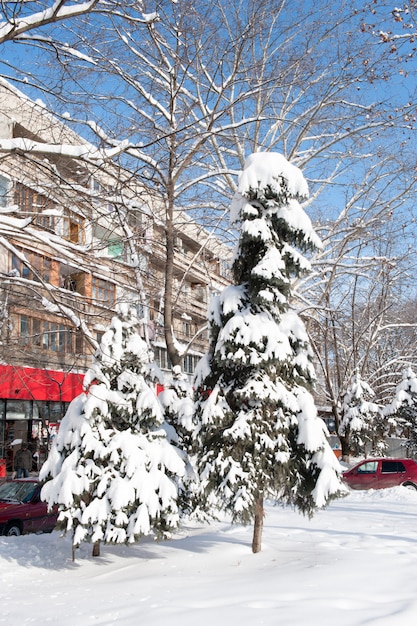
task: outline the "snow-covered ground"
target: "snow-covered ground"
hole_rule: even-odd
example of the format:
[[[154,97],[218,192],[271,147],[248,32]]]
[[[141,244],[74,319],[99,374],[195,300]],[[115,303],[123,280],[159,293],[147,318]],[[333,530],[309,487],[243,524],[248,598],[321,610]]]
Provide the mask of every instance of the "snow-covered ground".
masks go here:
[[[232,526],[226,522],[207,525],[188,524],[171,540],[158,544],[146,540],[132,547],[102,547],[102,557],[92,559],[90,545],[82,546],[72,563],[70,541],[58,534],[16,537],[0,537],[0,625],[51,624],[62,626],[119,625],[185,626],[278,625],[348,626],[365,625],[412,626],[417,618],[417,493],[400,487],[383,491],[353,492],[321,511],[310,521],[291,509],[268,506],[264,530],[263,552],[255,555],[251,552],[251,528]]]

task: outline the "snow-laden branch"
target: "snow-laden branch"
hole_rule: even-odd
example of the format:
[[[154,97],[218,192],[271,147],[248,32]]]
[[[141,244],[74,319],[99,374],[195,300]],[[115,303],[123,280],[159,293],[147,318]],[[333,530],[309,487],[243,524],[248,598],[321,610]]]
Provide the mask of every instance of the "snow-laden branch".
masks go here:
[[[74,4],[68,5],[66,0],[56,0],[51,7],[39,12],[10,21],[0,22],[0,44],[6,41],[17,39],[21,39],[23,34],[40,27],[56,22],[58,22],[91,12],[100,0],[89,0],[80,4]]]

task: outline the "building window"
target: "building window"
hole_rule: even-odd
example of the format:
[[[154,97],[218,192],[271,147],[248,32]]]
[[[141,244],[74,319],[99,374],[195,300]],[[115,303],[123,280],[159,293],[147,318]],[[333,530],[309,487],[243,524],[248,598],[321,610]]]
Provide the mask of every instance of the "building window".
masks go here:
[[[41,320],[37,318],[31,318],[32,341],[32,344],[36,346],[41,346]]]
[[[76,333],[69,327],[62,324],[39,319],[24,315],[20,315],[20,332],[19,334],[20,344],[26,346],[34,346],[45,350],[69,354],[74,354],[77,342],[75,338]]]
[[[191,286],[191,292],[193,297],[198,301],[202,303],[205,303],[207,299],[207,290],[206,286],[200,283],[192,283]]]
[[[8,399],[6,405],[6,418],[9,420],[27,420],[32,418],[32,402],[27,400],[14,400]]]
[[[76,354],[84,354],[84,343],[83,334],[81,330],[77,328],[75,335],[75,346]]]
[[[46,350],[48,349],[49,345],[49,323],[45,321],[42,325],[41,343],[41,347]]]
[[[20,336],[21,344],[26,345],[30,344],[30,326],[29,319],[26,315],[21,315],[20,320]]]
[[[193,374],[195,370],[196,365],[198,361],[199,357],[198,357],[194,355],[186,355],[183,360],[183,371],[188,374]]]
[[[92,297],[96,304],[108,307],[113,309],[115,302],[115,286],[114,284],[95,277],[93,277],[92,282]]]
[[[69,291],[76,292],[82,295],[85,295],[85,284],[86,274],[82,272],[73,272],[75,273],[65,275],[61,275],[61,286],[65,289]]]
[[[21,277],[28,280],[50,282],[51,274],[51,260],[48,258],[37,254],[28,250],[21,250],[22,254],[28,262],[23,262],[20,257],[12,253],[11,268],[14,271]]]
[[[40,277],[44,282],[50,282],[51,268],[51,261],[49,258],[31,253],[31,260],[34,271],[34,276],[36,275]]]
[[[142,212],[135,210],[130,210],[127,215],[127,220],[130,228],[136,233],[142,233],[144,228],[144,215]]]
[[[64,216],[62,233],[62,237],[67,240],[71,242],[76,244],[80,244],[84,243],[84,219],[72,211],[65,209],[64,212]]]
[[[190,321],[186,320],[182,320],[182,333],[184,337],[190,338],[192,335],[192,324]]]
[[[40,227],[54,232],[55,228],[55,216],[43,213],[46,211],[52,211],[56,212],[57,208],[57,204],[46,196],[20,183],[16,183],[14,193],[14,200],[20,211],[27,213],[35,213],[36,215],[33,221]]]
[[[155,347],[154,353],[155,357],[155,361],[159,368],[163,370],[170,370],[172,366],[168,355],[167,350],[166,348],[159,347]]]
[[[8,202],[8,200],[9,180],[3,176],[1,174],[0,177],[0,207],[6,207]]]
[[[219,273],[222,277],[231,279],[230,278],[231,274],[231,264],[230,260],[220,260],[220,269]]]
[[[99,181],[92,177],[90,182],[91,186],[91,189],[95,192],[100,192],[103,190],[102,186]]]
[[[115,258],[123,258],[123,242],[120,240],[116,240],[111,242],[110,242],[107,248],[107,252],[110,257]]]

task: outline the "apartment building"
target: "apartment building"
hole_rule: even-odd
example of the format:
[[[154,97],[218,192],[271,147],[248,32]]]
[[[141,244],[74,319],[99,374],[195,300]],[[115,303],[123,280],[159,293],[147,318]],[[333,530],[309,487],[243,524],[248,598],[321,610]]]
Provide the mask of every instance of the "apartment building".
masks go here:
[[[141,332],[153,347],[157,365],[169,376],[170,368],[163,332],[163,293],[165,273],[164,225],[158,200],[136,182],[130,173],[110,161],[103,166],[102,155],[41,104],[32,101],[5,81],[0,81],[0,460],[10,471],[14,452],[23,441],[28,442],[39,463],[43,462],[51,440],[69,403],[82,389],[83,376],[91,361],[91,357],[119,302],[129,302],[139,310],[141,321]],[[198,360],[207,348],[207,332],[200,332],[195,340],[190,341],[205,325],[209,296],[228,284],[229,249],[179,210],[176,216],[176,237],[174,279],[175,294],[174,331],[178,342],[190,346],[183,361],[183,370],[191,375]]]

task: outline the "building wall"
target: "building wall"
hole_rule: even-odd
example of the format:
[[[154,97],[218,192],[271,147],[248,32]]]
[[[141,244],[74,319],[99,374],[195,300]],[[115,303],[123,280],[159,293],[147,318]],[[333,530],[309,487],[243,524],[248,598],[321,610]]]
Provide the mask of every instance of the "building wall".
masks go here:
[[[10,470],[15,449],[21,440],[28,441],[38,459],[46,455],[51,440],[71,398],[80,392],[82,377],[91,362],[91,356],[115,311],[118,302],[129,302],[141,311],[143,335],[149,336],[159,365],[168,374],[170,369],[164,341],[162,318],[162,300],[165,254],[162,208],[137,185],[132,185],[132,176],[108,163],[105,172],[96,169],[92,172],[82,163],[51,149],[48,155],[34,153],[28,156],[18,150],[4,151],[0,160],[0,458],[6,458]],[[207,240],[207,233],[179,211],[175,269],[176,305],[174,328],[178,340],[186,346],[193,336],[206,322],[207,305],[211,293],[219,291],[228,284],[227,275],[222,270],[230,250],[212,238],[201,252],[201,242]],[[84,142],[51,114],[0,80],[0,140],[19,143],[24,140],[55,145],[61,143],[78,145]],[[202,332],[193,344],[184,361],[184,370],[191,375],[197,361],[207,348],[207,333]],[[67,382],[75,375],[77,383],[70,392]],[[115,179],[118,183],[117,195],[114,188]]]

